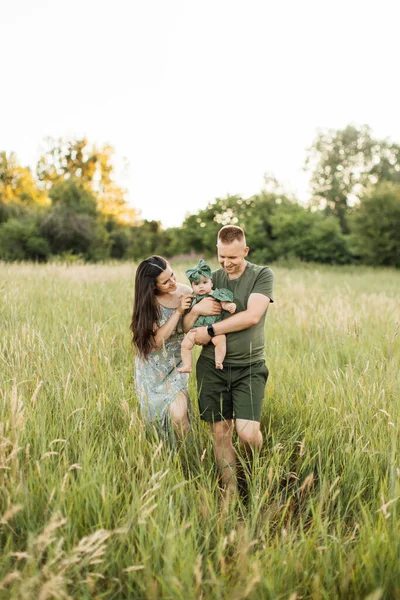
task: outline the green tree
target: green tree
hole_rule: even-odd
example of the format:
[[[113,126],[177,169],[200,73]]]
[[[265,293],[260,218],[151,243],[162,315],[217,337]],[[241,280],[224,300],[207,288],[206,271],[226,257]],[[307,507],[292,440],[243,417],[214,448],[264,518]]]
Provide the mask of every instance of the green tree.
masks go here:
[[[54,254],[69,252],[76,254],[83,254],[88,260],[103,260],[109,255],[110,245],[108,233],[103,223],[98,219],[97,204],[94,194],[87,190],[82,181],[74,178],[60,180],[50,189],[49,194],[53,204],[41,224],[41,232],[48,241]]]
[[[399,241],[400,223],[400,186],[389,182],[385,182],[377,185],[370,189],[367,194],[363,197],[350,222],[353,234],[353,242],[354,252],[358,254],[365,263],[373,265],[385,265],[400,268],[400,245]]]
[[[321,211],[304,207],[286,196],[276,181],[269,179],[265,189],[259,194],[246,199],[236,196],[229,196],[209,204],[207,208],[187,218],[182,227],[180,242],[186,251],[193,250],[198,253],[214,256],[217,233],[222,225],[237,224],[244,228],[250,248],[249,260],[261,264],[266,264],[281,257],[297,257],[306,261],[313,261],[342,264],[352,259],[348,249],[347,237],[342,234],[337,219],[333,216],[329,218]]]
[[[90,215],[95,216],[97,212],[97,201],[95,195],[84,186],[81,180],[74,178],[70,178],[70,179],[58,181],[49,191],[49,196],[51,199],[54,207],[61,206],[74,212],[79,213],[84,213]]]
[[[153,254],[159,253],[162,255],[166,254],[164,246],[160,248],[160,243],[159,243],[162,230],[161,223],[157,221],[150,221],[144,220],[138,225],[130,228],[130,242],[126,253],[127,257],[137,260],[142,259]]]
[[[32,220],[19,220],[12,218],[0,226],[0,258],[7,261],[22,260],[37,260],[42,261],[47,259],[50,254],[50,248],[47,240],[43,238],[36,223]]]
[[[370,128],[366,125],[359,128],[349,125],[343,130],[327,130],[319,134],[309,151],[306,163],[306,168],[311,171],[311,187],[315,202],[329,214],[333,214],[338,218],[343,232],[348,233],[347,217],[350,207],[355,205],[369,185],[383,180],[400,182],[400,146],[387,140],[377,140],[372,137]]]
[[[249,256],[251,261],[261,264],[267,264],[279,257],[278,255],[275,243],[275,238],[272,225],[272,218],[281,205],[290,202],[286,196],[278,194],[272,191],[268,192],[265,191],[251,198],[251,203],[248,208],[250,209],[243,224],[245,229],[250,250]]]
[[[114,179],[114,166],[113,162],[114,150],[112,146],[106,145],[100,147],[89,143],[86,138],[78,139],[59,139],[47,138],[45,152],[38,162],[37,167],[37,176],[43,188],[49,190],[55,185],[70,179],[79,180],[87,191],[91,192],[96,198],[98,210],[106,217],[111,217],[125,224],[134,224],[136,220],[136,211],[128,205],[126,198],[126,190],[117,185]]]
[[[218,198],[204,209],[193,215],[188,216],[182,225],[181,236],[182,251],[188,251],[192,250],[198,253],[204,253],[209,256],[214,256],[218,230],[224,225],[230,224],[242,226],[249,235],[251,231],[251,241],[253,249],[259,245],[265,245],[270,230],[268,219],[277,198],[276,194],[264,192],[251,198],[245,199],[237,195],[224,198]]]
[[[91,244],[95,237],[96,222],[94,218],[87,214],[80,214],[62,206],[55,206],[49,213],[43,221],[41,228],[42,235],[48,240],[53,254],[60,254],[66,252],[71,252],[74,254],[82,254],[87,255]]]
[[[87,189],[92,190],[96,180],[96,175],[100,179],[105,176],[109,176],[109,173],[98,173],[99,167],[99,152],[95,146],[89,146],[87,138],[79,139],[80,140],[60,138],[56,140],[50,137],[45,139],[45,152],[38,162],[36,171],[38,178],[46,189],[50,189],[55,184],[71,177],[81,180]]]
[[[120,259],[124,258],[131,241],[131,236],[130,227],[121,224],[112,218],[108,218],[104,225],[108,235],[108,239],[110,247],[109,253],[111,258],[116,259]]]
[[[324,263],[341,264],[349,262],[351,257],[348,248],[347,238],[342,234],[338,220],[332,216],[326,216],[320,211],[315,211],[295,203],[286,202],[280,205],[272,216],[271,221],[274,243],[274,250],[277,257],[291,258],[296,257],[305,261],[312,261]]]

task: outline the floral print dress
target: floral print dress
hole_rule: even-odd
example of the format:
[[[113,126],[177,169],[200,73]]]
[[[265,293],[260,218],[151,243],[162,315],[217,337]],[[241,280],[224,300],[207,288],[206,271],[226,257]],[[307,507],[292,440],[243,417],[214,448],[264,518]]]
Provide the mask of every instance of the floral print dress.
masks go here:
[[[189,374],[185,373],[180,373],[175,369],[181,362],[181,345],[184,335],[182,327],[182,319],[180,319],[177,328],[161,349],[151,352],[147,359],[136,355],[135,360],[135,388],[143,417],[151,421],[160,421],[164,430],[169,428],[168,409],[180,391],[185,393],[189,400],[188,389]],[[161,306],[161,311],[159,324],[160,328],[170,317],[175,309]]]

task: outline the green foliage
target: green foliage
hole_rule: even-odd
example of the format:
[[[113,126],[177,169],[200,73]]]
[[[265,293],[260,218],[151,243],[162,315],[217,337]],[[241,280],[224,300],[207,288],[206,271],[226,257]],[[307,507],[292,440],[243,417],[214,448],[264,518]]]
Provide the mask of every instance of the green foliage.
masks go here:
[[[247,199],[237,196],[228,196],[224,199],[218,198],[208,205],[206,209],[199,211],[196,215],[192,215],[186,218],[182,226],[181,242],[182,246],[182,252],[192,250],[197,253],[204,253],[208,256],[214,256],[218,231],[222,226],[227,224],[238,225],[245,229],[249,241],[254,252],[261,248],[271,248],[271,228],[269,219],[275,207],[278,195],[263,193]]]
[[[124,226],[114,226],[109,233],[110,253],[110,257],[114,259],[121,259],[125,257],[128,248],[130,243],[130,232],[128,228]],[[107,228],[108,232],[110,230]]]
[[[4,202],[0,200],[0,224],[8,220],[9,216],[9,209],[8,205]]]
[[[84,187],[83,183],[75,178],[69,179],[57,182],[51,189],[49,194],[54,206],[61,206],[79,214],[82,213],[94,216],[96,213],[97,203],[95,195],[89,191]]]
[[[46,260],[50,254],[50,248],[46,239],[40,235],[39,228],[33,220],[19,220],[12,218],[0,226],[0,259],[8,261],[34,260],[41,261]]]
[[[385,265],[400,268],[400,185],[388,183],[382,183],[370,189],[362,199],[359,206],[355,212],[351,221],[353,237],[354,252],[358,254],[365,263],[373,265]]]
[[[353,261],[353,258],[349,248],[348,236],[343,234],[338,220],[334,217],[324,217],[318,212],[317,217],[310,232],[309,247],[308,254],[304,255],[304,260],[322,263],[339,264],[346,264]]]
[[[44,189],[50,190],[59,183],[71,180],[79,181],[82,186],[95,197],[98,211],[107,216],[111,216],[120,222],[132,225],[136,220],[136,212],[128,206],[126,198],[126,191],[116,184],[114,180],[114,166],[113,161],[114,149],[109,144],[101,147],[89,143],[86,138],[78,139],[59,139],[47,138],[45,152],[38,162],[37,167],[37,176],[39,181]]]
[[[275,241],[274,246],[275,258],[290,258],[297,257],[305,261],[339,264],[349,263],[350,257],[345,236],[341,232],[339,222],[333,217],[325,217],[321,212],[302,207],[298,204],[286,202],[278,206],[271,218],[272,234]]]
[[[111,245],[112,243],[109,235],[106,229],[103,224],[98,220],[96,220],[94,228],[94,233],[90,244],[87,251],[87,256],[88,260],[95,262],[107,260],[110,256]]]
[[[96,237],[96,222],[94,217],[88,214],[76,212],[70,208],[59,205],[51,209],[41,224],[41,233],[48,241],[51,247],[52,253],[56,254],[70,251],[77,254],[88,254],[90,248]]]
[[[17,202],[12,201],[8,203],[6,203],[0,200],[0,224],[7,221],[8,219],[15,218],[23,218],[26,214],[26,207]]]
[[[191,255],[215,256],[218,229],[227,224],[235,224],[244,228],[250,248],[249,260],[264,265],[278,259],[337,264],[364,262],[370,264],[399,265],[397,234],[397,187],[400,183],[400,146],[387,140],[375,140],[367,126],[359,128],[349,126],[341,130],[321,132],[309,152],[307,167],[311,171],[314,202],[311,209],[288,197],[274,178],[265,177],[264,190],[246,199],[236,194],[216,199],[205,208],[185,218],[182,226],[166,229],[157,221],[137,220],[135,211],[128,206],[124,190],[114,182],[113,147],[90,145],[86,139],[48,139],[46,148],[37,165],[37,182],[28,169],[20,166],[14,154],[0,153],[0,228],[10,219],[22,220],[28,229],[27,222],[32,221],[32,231],[39,231],[39,238],[45,238],[53,256],[71,254],[92,261],[103,261],[108,258],[140,260],[152,254],[160,254],[167,257]],[[11,224],[12,235],[20,240],[14,250],[6,240],[2,256],[46,256],[47,249],[33,246],[30,250]],[[11,232],[5,229],[3,240],[11,239]],[[384,187],[384,181],[393,184]]]
[[[249,259],[257,263],[266,264],[281,257],[286,258],[298,257],[302,260],[340,264],[348,263],[351,259],[346,238],[341,232],[338,221],[333,217],[327,218],[322,211],[313,211],[276,192],[264,192],[246,200],[237,196],[220,199],[209,205],[207,209],[187,218],[182,227],[181,243],[185,249],[214,256],[217,233],[221,226],[227,224],[239,224],[245,229],[250,250]]]
[[[130,228],[130,239],[129,244],[126,250],[126,257],[139,260],[153,254],[160,254],[168,257],[180,253],[180,242],[179,238],[180,234],[178,228],[172,228],[166,230],[162,229],[161,223],[157,221],[149,221],[145,220],[139,224]]]
[[[318,206],[322,206],[329,214],[333,214],[338,218],[343,232],[348,232],[347,216],[350,208],[361,197],[367,186],[378,181],[391,181],[400,182],[400,146],[387,140],[377,140],[372,137],[370,128],[365,125],[358,129],[350,125],[342,130],[330,130],[320,133],[309,151],[306,166],[311,172],[311,183],[313,194]]]
[[[95,195],[86,189],[82,182],[74,178],[59,181],[51,189],[49,193],[53,205],[41,223],[41,231],[48,241],[53,254],[59,254],[71,252],[78,255],[83,255],[89,260],[97,261],[104,260],[109,257],[110,249],[110,242],[108,233],[104,225],[97,217],[97,203]]]
[[[250,248],[250,260],[260,264],[267,264],[279,257],[276,251],[275,238],[272,226],[272,218],[281,205],[291,202],[286,197],[275,193],[264,193],[258,196],[254,196],[249,200],[245,201],[247,209],[246,219],[244,223],[247,237],[247,242]]]

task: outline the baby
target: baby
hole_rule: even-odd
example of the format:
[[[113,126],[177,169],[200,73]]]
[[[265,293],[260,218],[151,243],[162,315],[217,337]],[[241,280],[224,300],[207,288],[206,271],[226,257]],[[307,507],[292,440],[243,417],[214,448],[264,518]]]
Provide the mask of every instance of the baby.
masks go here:
[[[212,297],[221,302],[222,309],[227,311],[232,314],[236,311],[236,304],[232,302],[233,298],[232,292],[227,289],[220,289],[212,290],[213,283],[211,277],[211,270],[208,264],[202,258],[195,268],[186,270],[186,274],[191,284],[194,293],[194,297],[192,301],[191,308],[205,297]],[[192,358],[191,351],[196,342],[196,331],[192,329],[187,333],[182,342],[181,347],[181,354],[183,366],[177,369],[179,372],[188,373],[192,372]],[[215,335],[211,340],[215,347],[215,365],[217,369],[223,369],[223,363],[226,353],[226,335]],[[222,320],[222,315],[216,315],[212,316],[200,316],[193,325],[193,328],[212,325],[217,322]]]

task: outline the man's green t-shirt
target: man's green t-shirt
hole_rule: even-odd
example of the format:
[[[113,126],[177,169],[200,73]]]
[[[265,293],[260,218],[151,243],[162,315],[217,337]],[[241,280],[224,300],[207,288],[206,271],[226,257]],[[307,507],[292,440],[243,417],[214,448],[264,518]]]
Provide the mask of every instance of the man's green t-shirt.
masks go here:
[[[253,292],[265,295],[273,302],[273,272],[269,267],[256,265],[246,261],[246,269],[238,279],[230,280],[224,269],[219,269],[212,274],[213,288],[226,288],[233,293],[233,299],[237,307],[234,314],[246,310],[249,297]],[[224,362],[233,365],[242,365],[264,360],[264,329],[266,312],[257,324],[244,330],[227,334],[227,354]],[[214,345],[210,343],[203,347],[202,355],[214,360]],[[231,317],[229,313],[223,312],[224,319]]]

